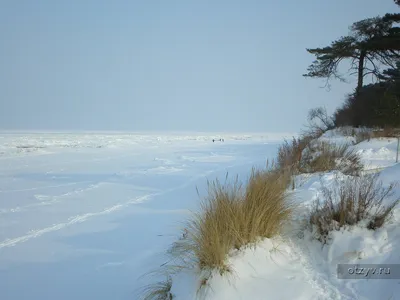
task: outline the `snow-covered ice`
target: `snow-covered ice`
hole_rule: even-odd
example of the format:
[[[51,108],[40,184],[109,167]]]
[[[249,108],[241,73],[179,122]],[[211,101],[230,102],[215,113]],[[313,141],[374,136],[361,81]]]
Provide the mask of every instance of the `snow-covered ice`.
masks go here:
[[[277,142],[281,140],[281,134],[224,134],[216,135],[198,134],[148,135],[112,133],[0,133],[0,300],[42,299],[136,299],[139,287],[154,281],[153,277],[141,276],[158,268],[166,260],[165,251],[180,233],[179,229],[189,210],[195,208],[199,200],[195,188],[205,189],[207,179],[224,176],[226,172],[247,176],[252,165],[264,165],[267,159],[275,156]],[[212,142],[213,138],[224,138],[224,142]]]

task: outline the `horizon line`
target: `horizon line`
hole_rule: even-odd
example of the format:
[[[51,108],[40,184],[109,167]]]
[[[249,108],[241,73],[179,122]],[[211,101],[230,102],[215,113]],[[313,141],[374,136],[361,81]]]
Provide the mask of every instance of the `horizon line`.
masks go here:
[[[299,134],[294,132],[280,131],[225,131],[207,131],[185,130],[91,130],[77,129],[73,130],[69,129],[62,130],[44,129],[0,129],[0,133],[56,133],[54,134],[61,133],[121,133],[150,134],[208,134],[206,135],[213,134],[279,134],[290,135],[294,134],[296,135]]]

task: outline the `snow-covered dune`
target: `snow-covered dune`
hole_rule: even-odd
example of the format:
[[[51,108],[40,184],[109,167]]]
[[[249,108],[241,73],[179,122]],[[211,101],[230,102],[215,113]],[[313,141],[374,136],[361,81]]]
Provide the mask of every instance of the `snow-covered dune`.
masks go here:
[[[264,240],[256,246],[232,253],[228,259],[232,274],[222,276],[215,272],[200,291],[206,299],[220,300],[251,299],[257,300],[268,299],[370,299],[400,299],[400,264],[400,246],[400,208],[395,209],[393,217],[390,223],[375,231],[369,230],[362,226],[355,226],[335,232],[330,236],[331,240],[325,245],[314,239],[311,232],[305,226],[305,219],[320,193],[322,185],[332,187],[338,179],[347,177],[339,172],[328,172],[328,173],[301,175],[296,178],[296,190],[290,193],[297,206],[293,222],[287,225],[282,236]],[[372,171],[382,170],[380,177],[384,186],[388,186],[391,182],[400,180],[400,164],[395,163],[397,139],[374,139],[352,146],[360,155],[367,168]],[[397,272],[397,279],[338,279],[337,264],[376,264],[376,268],[385,264],[392,264],[392,272]],[[200,284],[204,284],[202,275],[190,270],[179,273],[173,280],[172,293],[178,300],[197,299]],[[353,144],[353,138],[343,136],[337,130],[325,133],[319,140],[341,144],[346,143]],[[400,198],[400,186],[396,186],[392,199]]]

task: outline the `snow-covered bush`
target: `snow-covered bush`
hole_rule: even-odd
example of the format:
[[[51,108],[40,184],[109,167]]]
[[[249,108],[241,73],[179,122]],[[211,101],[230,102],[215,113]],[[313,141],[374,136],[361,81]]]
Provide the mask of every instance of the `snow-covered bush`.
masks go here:
[[[322,186],[321,195],[317,200],[313,210],[310,215],[310,223],[316,231],[318,240],[325,241],[331,231],[340,229],[345,226],[350,226],[355,225],[363,221],[368,229],[378,229],[389,219],[394,208],[400,202],[400,198],[392,199],[394,189],[397,184],[393,183],[386,187],[383,187],[382,182],[378,180],[379,174],[372,174],[358,177],[348,176],[344,178],[336,178],[332,187]]]

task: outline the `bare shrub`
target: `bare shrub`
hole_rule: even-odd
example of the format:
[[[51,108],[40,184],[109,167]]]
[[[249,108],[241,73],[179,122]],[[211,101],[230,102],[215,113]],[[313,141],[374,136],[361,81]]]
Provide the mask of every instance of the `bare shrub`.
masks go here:
[[[308,123],[307,128],[308,126],[309,131],[315,134],[321,134],[325,132],[334,128],[335,128],[334,120],[333,117],[329,116],[326,110],[326,108],[322,107],[319,107],[309,110],[308,115]]]
[[[322,187],[322,199],[318,199],[315,206],[310,215],[310,224],[314,226],[318,234],[320,240],[325,242],[330,231],[337,230],[342,227],[355,225],[361,221],[366,220],[368,229],[375,229],[383,226],[389,219],[395,206],[399,203],[400,198],[394,199],[388,205],[384,205],[385,201],[393,196],[393,190],[396,184],[392,183],[387,187],[383,187],[382,182],[378,180],[379,173],[371,175],[363,175],[360,177],[349,177],[343,181],[335,180],[333,188],[329,188],[325,186]]]

